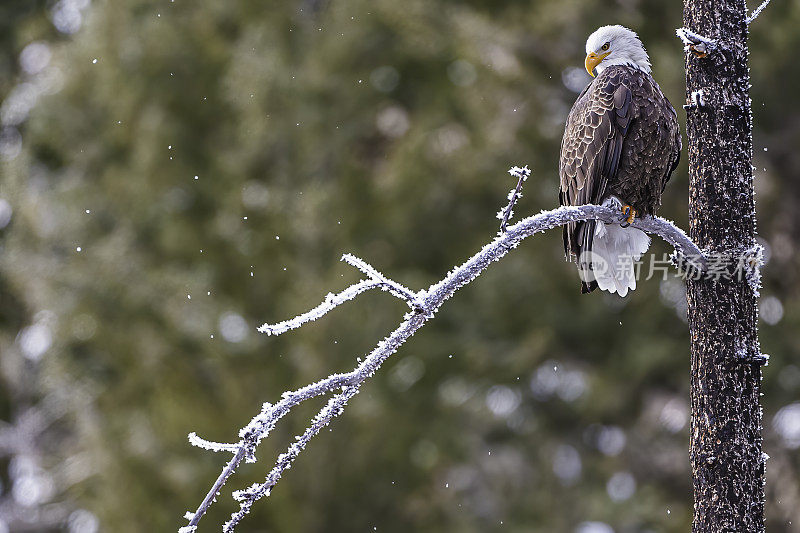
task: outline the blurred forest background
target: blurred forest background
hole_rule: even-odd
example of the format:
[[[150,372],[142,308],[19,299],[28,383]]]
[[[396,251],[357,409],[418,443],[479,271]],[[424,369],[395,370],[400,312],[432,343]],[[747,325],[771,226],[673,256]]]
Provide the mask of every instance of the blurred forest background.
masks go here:
[[[0,14],[0,531],[175,531],[202,499],[227,457],[188,446],[187,433],[230,442],[266,400],[353,365],[398,323],[406,306],[384,293],[365,294],[317,322],[278,338],[259,335],[256,326],[289,318],[360,278],[338,258],[351,251],[411,288],[427,287],[495,236],[496,215],[514,181],[505,170],[528,163],[534,171],[517,210],[518,217],[557,206],[557,156],[566,113],[588,78],[583,70],[584,40],[598,25],[620,23],[638,31],[650,53],[656,77],[684,121],[684,54],[673,30],[681,25],[681,2],[656,0],[405,0],[159,1],[3,0]],[[692,500],[688,453],[688,340],[684,283],[675,276],[647,281],[625,299],[598,293],[581,296],[575,267],[564,262],[559,230],[531,239],[460,293],[366,385],[341,417],[307,449],[268,499],[257,503],[241,532],[460,531],[684,532],[689,528]],[[800,298],[800,181],[800,71],[800,1],[775,0],[750,29],[759,233],[768,253],[760,306],[762,350],[772,356],[763,381],[769,531],[800,531]],[[236,507],[229,492],[264,478],[273,460],[302,429],[319,404],[298,409],[261,445],[258,463],[240,469],[199,529],[214,532]],[[686,158],[669,185],[660,213],[687,228]],[[651,250],[659,255],[670,248],[657,240]]]

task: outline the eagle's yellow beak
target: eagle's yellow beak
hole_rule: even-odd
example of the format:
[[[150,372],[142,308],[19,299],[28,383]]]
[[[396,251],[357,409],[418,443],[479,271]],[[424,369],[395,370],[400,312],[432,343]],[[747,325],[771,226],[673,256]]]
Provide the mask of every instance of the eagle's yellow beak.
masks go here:
[[[609,51],[599,55],[591,51],[586,57],[585,62],[585,67],[588,73],[593,77],[595,77],[593,71],[597,65],[601,63],[605,57],[606,57],[611,53]]]

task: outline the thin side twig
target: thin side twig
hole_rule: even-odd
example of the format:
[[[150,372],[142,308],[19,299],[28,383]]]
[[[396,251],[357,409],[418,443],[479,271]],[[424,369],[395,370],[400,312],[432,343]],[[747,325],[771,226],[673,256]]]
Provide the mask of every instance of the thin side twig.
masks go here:
[[[752,13],[749,17],[747,17],[745,21],[747,25],[753,22],[761,13],[767,6],[772,0],[764,0]]]
[[[410,307],[415,308],[419,307],[418,295],[406,287],[399,283],[386,277],[376,269],[363,260],[351,254],[343,254],[341,260],[360,270],[367,275],[371,279],[379,283],[381,287],[397,297],[404,300]]]
[[[235,453],[239,450],[240,443],[222,443],[210,441],[199,437],[195,432],[191,432],[188,436],[190,442],[193,446],[215,452],[224,452]]]
[[[403,300],[413,309],[418,309],[420,304],[419,295],[401,284],[388,278],[366,262],[351,254],[344,254],[341,260],[357,268],[367,275],[369,279],[361,281],[336,294],[329,293],[319,305],[308,311],[291,319],[273,324],[266,323],[259,327],[257,331],[270,335],[279,335],[293,329],[299,328],[306,323],[318,319],[340,305],[354,298],[365,291],[376,288],[380,288]]]
[[[508,173],[519,178],[516,187],[509,192],[508,197],[509,202],[504,211],[498,212],[497,217],[501,219],[501,225],[500,229],[501,233],[504,233],[508,222],[513,215],[513,208],[517,200],[522,196],[521,193],[522,186],[529,176],[531,172],[527,165],[524,167],[519,167],[515,166],[510,169]]]
[[[368,280],[362,280],[337,294],[329,293],[321,304],[310,310],[289,320],[273,324],[265,323],[257,329],[260,332],[269,335],[279,335],[287,331],[298,328],[308,322],[313,321],[323,316],[336,307],[354,298],[358,295],[368,290],[379,287],[382,284],[376,280],[370,279]]]

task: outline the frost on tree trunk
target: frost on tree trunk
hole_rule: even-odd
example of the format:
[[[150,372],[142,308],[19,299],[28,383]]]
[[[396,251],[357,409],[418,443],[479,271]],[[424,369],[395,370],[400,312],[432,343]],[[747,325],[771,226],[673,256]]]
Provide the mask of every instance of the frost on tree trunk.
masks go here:
[[[760,356],[757,334],[757,285],[736,277],[729,279],[688,281],[688,307],[691,342],[691,420],[690,452],[694,489],[694,509],[693,532],[764,532],[764,481],[765,459],[762,455],[760,392],[761,370],[756,361]],[[688,51],[686,60],[688,153],[690,180],[690,236],[700,248],[711,254],[724,254],[734,261],[755,247],[755,212],[752,165],[752,126],[747,58],[747,25],[745,0],[684,0],[684,28],[706,38],[706,42]]]

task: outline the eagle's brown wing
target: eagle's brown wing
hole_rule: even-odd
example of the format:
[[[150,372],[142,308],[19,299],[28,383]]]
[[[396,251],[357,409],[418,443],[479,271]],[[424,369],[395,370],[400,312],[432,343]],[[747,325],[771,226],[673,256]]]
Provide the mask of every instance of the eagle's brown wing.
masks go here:
[[[621,69],[607,69],[596,78],[578,98],[568,116],[561,148],[559,172],[560,176],[560,189],[559,196],[561,205],[599,204],[603,199],[609,181],[614,181],[619,167],[620,157],[632,115],[632,94],[626,83],[626,72]],[[563,232],[565,252],[567,259],[575,258],[579,262],[582,252],[591,251],[596,221],[571,223],[565,226]],[[582,283],[582,292],[588,292],[597,287],[593,280],[590,284]]]

